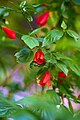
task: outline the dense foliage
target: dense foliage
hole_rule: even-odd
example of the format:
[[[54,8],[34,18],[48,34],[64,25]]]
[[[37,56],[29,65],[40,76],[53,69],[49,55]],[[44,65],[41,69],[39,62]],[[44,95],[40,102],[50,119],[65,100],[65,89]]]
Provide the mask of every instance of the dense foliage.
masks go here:
[[[80,114],[80,61],[79,63],[80,57],[80,11],[80,0],[33,0],[27,1],[29,0],[22,1],[16,0],[18,1],[0,1],[1,4],[0,9],[0,49],[0,120],[6,120],[13,117],[13,120],[70,120],[79,120]],[[78,104],[79,109],[76,110],[72,102]],[[17,95],[23,99],[17,99],[16,96]],[[67,105],[65,105],[65,98],[67,101]],[[76,89],[78,91],[76,95],[75,94]],[[21,94],[25,94],[21,96]]]

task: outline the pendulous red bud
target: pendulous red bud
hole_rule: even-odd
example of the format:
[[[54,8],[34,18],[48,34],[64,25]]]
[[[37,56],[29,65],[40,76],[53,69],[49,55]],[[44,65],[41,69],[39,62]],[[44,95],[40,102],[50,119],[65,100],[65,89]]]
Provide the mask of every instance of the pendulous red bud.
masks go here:
[[[4,26],[2,26],[2,29],[5,33],[10,39],[16,39],[16,32],[13,30]]]
[[[48,21],[49,15],[50,12],[49,11],[45,12],[45,13],[41,15],[36,18],[36,22],[39,26],[43,26],[46,25],[47,21]]]

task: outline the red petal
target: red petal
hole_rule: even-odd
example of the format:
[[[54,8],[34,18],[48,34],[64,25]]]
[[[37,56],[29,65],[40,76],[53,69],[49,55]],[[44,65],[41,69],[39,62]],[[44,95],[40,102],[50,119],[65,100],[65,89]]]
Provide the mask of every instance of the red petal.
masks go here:
[[[45,61],[44,57],[44,53],[40,50],[38,50],[35,55],[33,59],[37,64],[43,64]]]
[[[78,95],[78,99],[80,99],[80,95]]]

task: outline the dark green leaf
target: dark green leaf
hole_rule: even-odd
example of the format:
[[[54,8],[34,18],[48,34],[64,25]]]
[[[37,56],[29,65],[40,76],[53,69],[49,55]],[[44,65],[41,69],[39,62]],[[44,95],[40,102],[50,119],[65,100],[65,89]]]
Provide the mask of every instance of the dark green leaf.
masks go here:
[[[63,36],[63,32],[56,29],[52,30],[51,31],[47,33],[46,37],[45,37],[43,42],[42,47],[46,46],[52,43],[57,41],[58,40]]]
[[[23,35],[21,39],[28,45],[31,49],[37,46],[39,46],[39,40],[38,42],[37,38],[31,37],[28,35]]]
[[[72,59],[62,54],[55,53],[51,53],[57,58],[59,58],[65,60],[70,60],[71,62]]]
[[[45,54],[44,58],[49,62],[53,64],[58,62],[57,61],[55,58],[54,56],[53,58],[52,53],[50,56],[50,53],[46,53],[48,54]]]
[[[79,36],[75,31],[71,30],[67,30],[67,34],[72,37],[77,41],[79,38]]]
[[[68,103],[70,111],[73,113],[73,109],[72,104],[70,100],[71,99],[68,99]]]
[[[68,74],[68,69],[66,65],[62,63],[58,62],[57,62],[56,66],[62,71],[64,72],[67,77]]]
[[[21,63],[22,64],[23,64],[30,61],[31,60],[33,56],[33,52],[31,51],[32,50],[27,47],[23,47],[20,51],[15,54],[17,62]]]
[[[47,67],[43,67],[38,71],[37,76],[41,76],[40,75],[42,76],[48,69]]]

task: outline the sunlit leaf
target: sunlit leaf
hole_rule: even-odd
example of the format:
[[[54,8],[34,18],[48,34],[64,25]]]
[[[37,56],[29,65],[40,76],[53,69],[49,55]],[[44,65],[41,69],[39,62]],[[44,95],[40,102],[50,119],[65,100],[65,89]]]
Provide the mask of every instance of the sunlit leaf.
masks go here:
[[[58,41],[56,40],[61,40],[59,39],[63,36],[63,32],[56,29],[53,30],[50,31],[50,33],[49,31],[43,41],[42,46],[43,47],[48,45],[52,43]]]
[[[38,28],[36,29],[29,33],[31,34],[28,35],[34,35],[35,34],[43,28]]]
[[[61,28],[66,29],[67,29],[67,26],[65,22],[63,21],[62,20]]]
[[[37,46],[39,46],[39,40],[38,42],[37,38],[31,37],[28,35],[23,35],[21,39],[27,44],[27,47],[28,45],[31,49]]]
[[[67,34],[72,37],[77,41],[79,38],[79,36],[75,31],[71,30],[67,30]]]

